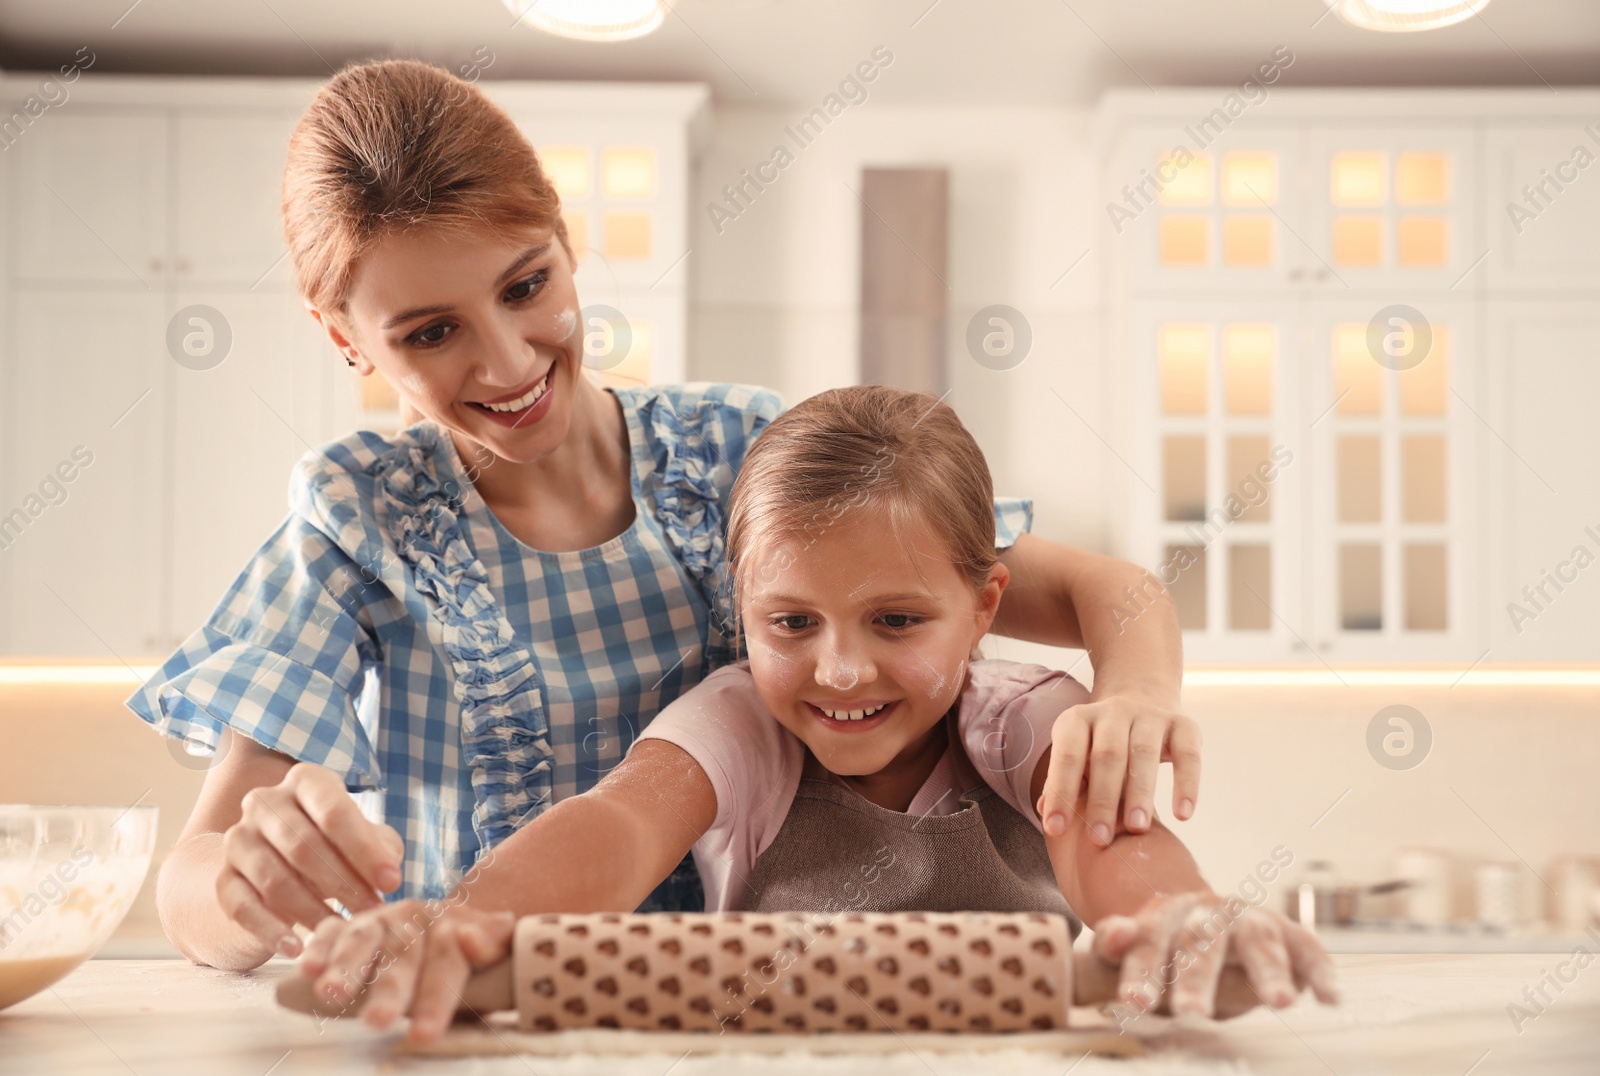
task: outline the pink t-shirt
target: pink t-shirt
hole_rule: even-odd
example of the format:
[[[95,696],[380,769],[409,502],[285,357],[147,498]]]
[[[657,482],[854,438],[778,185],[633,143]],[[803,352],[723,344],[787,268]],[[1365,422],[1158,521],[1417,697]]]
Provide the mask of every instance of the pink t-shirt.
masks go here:
[[[745,663],[717,670],[655,716],[638,737],[663,739],[680,747],[695,759],[713,784],[717,800],[716,820],[692,849],[704,887],[707,911],[740,910],[746,897],[744,882],[759,856],[774,840],[790,811],[801,777],[806,746],[764,709]],[[974,661],[960,699],[958,727],[967,755],[980,776],[1012,807],[1043,831],[1029,794],[1033,772],[1051,741],[1052,727],[1062,710],[1089,700],[1088,690],[1068,675],[1035,665],[996,660]],[[914,815],[955,813],[962,792],[950,745],[905,812]]]

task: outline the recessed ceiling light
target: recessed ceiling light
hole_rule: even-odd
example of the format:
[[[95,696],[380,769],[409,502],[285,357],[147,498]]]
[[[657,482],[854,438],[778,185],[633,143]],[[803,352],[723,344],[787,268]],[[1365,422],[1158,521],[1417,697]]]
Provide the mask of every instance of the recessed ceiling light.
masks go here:
[[[617,41],[640,37],[651,33],[661,25],[673,0],[503,0],[506,6],[523,22],[555,35],[586,41]]]
[[[1334,9],[1344,21],[1359,28],[1382,31],[1398,32],[1419,31],[1448,26],[1468,19],[1486,7],[1491,0],[1325,0],[1329,7]]]

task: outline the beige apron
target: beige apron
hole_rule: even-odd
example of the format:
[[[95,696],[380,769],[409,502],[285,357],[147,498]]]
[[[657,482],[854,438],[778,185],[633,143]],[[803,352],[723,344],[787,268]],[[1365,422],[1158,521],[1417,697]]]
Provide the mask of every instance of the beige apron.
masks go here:
[[[1060,890],[1041,833],[981,779],[967,758],[952,718],[945,723],[962,793],[954,814],[916,815],[885,809],[837,782],[807,749],[801,780],[790,810],[771,845],[758,855],[749,877],[745,908],[752,911],[978,911],[1055,913],[1067,917],[1074,937],[1082,927]]]

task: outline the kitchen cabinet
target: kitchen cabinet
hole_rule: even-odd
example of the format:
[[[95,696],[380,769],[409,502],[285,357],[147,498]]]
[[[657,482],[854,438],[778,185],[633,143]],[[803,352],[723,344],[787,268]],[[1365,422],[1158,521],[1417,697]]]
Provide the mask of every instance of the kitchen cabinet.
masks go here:
[[[289,476],[296,462],[339,428],[335,399],[351,397],[349,370],[294,293],[265,290],[184,290],[174,303],[179,311],[203,305],[225,317],[231,339],[227,358],[209,370],[170,365],[172,480],[169,496],[173,521],[166,568],[171,590],[170,631],[176,634],[203,622],[240,568],[287,514]],[[347,408],[343,420],[354,425],[354,408]]]
[[[1172,592],[1191,645],[1213,660],[1246,661],[1262,657],[1376,660],[1400,640],[1414,656],[1449,656],[1472,644],[1476,614],[1469,591],[1478,552],[1471,521],[1476,519],[1473,417],[1461,394],[1464,380],[1475,368],[1473,308],[1464,301],[1425,303],[1428,323],[1397,331],[1428,334],[1428,356],[1405,371],[1374,364],[1368,351],[1369,309],[1358,299],[1257,300],[1151,300],[1135,306],[1131,381],[1155,420],[1133,446],[1135,545],[1153,550],[1155,573]],[[1339,572],[1304,571],[1307,563],[1340,565]]]
[[[1561,119],[1541,118],[1518,124],[1491,123],[1485,133],[1485,171],[1489,256],[1485,264],[1487,285],[1498,291],[1571,294],[1600,290],[1600,245],[1593,240],[1600,231],[1600,121],[1591,107],[1586,113]]]
[[[267,283],[284,289],[294,287],[293,270],[284,244],[280,211],[282,178],[290,135],[298,116],[290,112],[256,114],[241,110],[223,115],[177,110],[172,122],[173,194],[176,221],[170,271],[180,280],[256,288]]]
[[[1481,358],[1476,311],[1470,301],[1420,291],[1393,294],[1395,311],[1373,328],[1372,302],[1354,298],[1320,298],[1310,304],[1305,331],[1307,389],[1308,542],[1302,562],[1321,568],[1305,574],[1311,589],[1308,647],[1331,661],[1380,661],[1398,654],[1423,662],[1477,658],[1480,626],[1475,594],[1481,525],[1476,474],[1477,419],[1467,401],[1480,397]],[[1377,349],[1387,362],[1373,361]]]
[[[1548,530],[1529,521],[1549,516],[1548,485],[1517,459],[1524,443],[1583,436],[1593,419],[1572,413],[1588,355],[1582,333],[1600,323],[1600,255],[1586,239],[1600,223],[1600,184],[1581,164],[1585,146],[1600,154],[1600,128],[1585,128],[1600,94],[1558,103],[1519,92],[1280,91],[1233,121],[1217,122],[1208,92],[1107,96],[1095,138],[1102,159],[1112,402],[1135,475],[1115,509],[1129,515],[1120,552],[1162,576],[1177,603],[1191,661],[1384,661],[1575,660],[1595,652],[1567,631],[1506,638],[1506,577],[1534,570],[1523,547]],[[1564,186],[1519,233],[1506,206],[1515,190],[1561,160]],[[1271,491],[1239,490],[1252,467],[1280,447],[1294,462],[1276,467]],[[1577,627],[1600,623],[1600,589],[1585,598],[1575,584],[1563,613]],[[1564,512],[1600,511],[1586,478],[1570,475]],[[1538,315],[1508,299],[1541,296]],[[1567,421],[1537,422],[1538,413],[1568,415]]]
[[[1304,556],[1307,444],[1303,434],[1302,335],[1304,317],[1295,303],[1257,300],[1164,300],[1134,306],[1128,378],[1150,424],[1147,435],[1133,439],[1128,459],[1133,472],[1130,544],[1175,597],[1188,646],[1205,645],[1215,655],[1243,661],[1267,651],[1286,657],[1309,634],[1304,576],[1295,569]],[[1120,616],[1137,616],[1141,608],[1130,603]]]
[[[0,225],[6,258],[0,400],[0,654],[138,662],[164,654],[204,620],[235,575],[283,517],[290,470],[303,453],[359,427],[391,430],[400,424],[397,403],[376,377],[355,378],[302,306],[280,233],[280,188],[290,132],[318,86],[302,80],[150,78],[85,74],[75,84],[70,105],[46,111],[16,136],[0,160],[0,180],[10,211]],[[617,385],[683,379],[687,293],[688,169],[704,131],[707,91],[699,86],[483,83],[544,152],[580,249],[578,280],[589,336],[612,351],[590,362],[597,378]],[[38,489],[79,444],[94,457],[60,493]],[[0,79],[0,103],[24,99],[39,80],[16,74]],[[228,348],[179,361],[186,338],[203,352],[226,337]]]
[[[1377,117],[1346,123],[1323,121],[1309,125],[1304,132],[1306,197],[1304,245],[1313,252],[1313,276],[1325,292],[1402,289],[1447,292],[1484,254],[1480,233],[1485,229],[1478,188],[1479,158],[1472,121],[1442,115],[1424,120],[1409,117],[1387,120]]]
[[[293,115],[182,114],[173,108],[131,107],[45,115],[14,144],[14,184],[18,242],[12,278],[30,283],[79,282],[155,289],[175,279],[253,286],[269,275],[280,286],[290,283],[279,219],[279,190]]]
[[[1600,428],[1595,412],[1600,396],[1600,362],[1596,362],[1596,314],[1593,303],[1546,299],[1501,299],[1488,304],[1488,391],[1475,402],[1494,433],[1485,440],[1486,463],[1481,472],[1487,496],[1499,506],[1486,527],[1496,569],[1486,577],[1487,659],[1592,662],[1600,660],[1600,470]]]
[[[145,107],[100,109],[87,104],[81,110],[45,112],[6,152],[15,240],[8,272],[12,281],[86,283],[148,291],[163,272],[168,254],[168,117],[164,111]]]
[[[1108,161],[1106,217],[1123,267],[1118,287],[1136,291],[1243,289],[1264,293],[1312,289],[1325,292],[1392,286],[1448,288],[1482,256],[1474,133],[1465,121],[1380,127],[1318,119],[1304,124],[1256,123],[1247,118],[1220,134],[1199,125],[1155,124],[1127,135]]]
[[[85,316],[86,298],[80,289],[13,292],[6,352],[11,393],[6,414],[6,479],[0,534],[6,582],[3,625],[8,652],[21,655],[76,655],[111,663],[154,651],[159,645],[167,591],[163,547],[169,534],[164,469],[167,359],[159,345],[164,329],[161,304],[144,293],[104,289],[88,300],[93,316]]]

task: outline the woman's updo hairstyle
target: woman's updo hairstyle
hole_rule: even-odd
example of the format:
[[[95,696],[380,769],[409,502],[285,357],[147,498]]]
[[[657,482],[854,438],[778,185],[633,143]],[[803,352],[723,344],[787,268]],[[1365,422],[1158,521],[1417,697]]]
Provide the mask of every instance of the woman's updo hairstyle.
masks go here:
[[[436,66],[407,59],[347,66],[321,88],[291,135],[282,191],[282,211],[286,241],[304,298],[320,310],[345,312],[355,267],[374,243],[393,232],[419,226],[505,231],[547,226],[571,255],[557,194],[543,172],[533,148],[509,116],[475,86]]]

